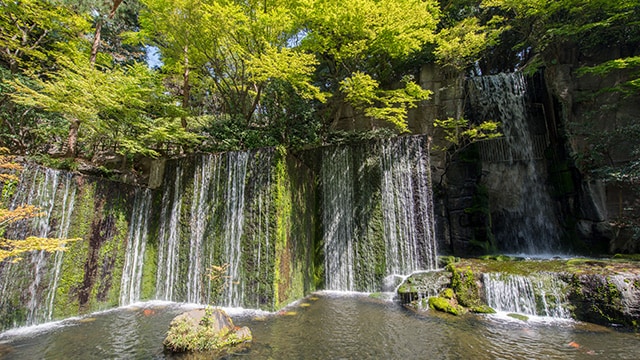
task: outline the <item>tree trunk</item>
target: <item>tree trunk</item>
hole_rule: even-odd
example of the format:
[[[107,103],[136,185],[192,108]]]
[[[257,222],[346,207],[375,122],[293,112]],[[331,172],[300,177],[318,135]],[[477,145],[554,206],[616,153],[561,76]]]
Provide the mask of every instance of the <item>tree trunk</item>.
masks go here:
[[[66,156],[74,158],[76,156],[77,152],[78,130],[79,130],[80,122],[78,119],[72,119],[70,122],[69,132],[67,140],[67,147]]]
[[[94,66],[96,61],[98,50],[100,45],[101,37],[101,30],[103,22],[102,19],[99,19],[96,24],[96,27],[94,39],[92,46],[90,58],[90,62],[92,66]]]
[[[190,101],[190,95],[189,72],[189,64],[188,49],[188,45],[185,45],[184,50],[184,61],[183,84],[183,99],[182,106],[185,113],[181,118],[181,125],[185,130],[187,126],[186,114],[188,110]]]
[[[94,39],[92,46],[90,58],[90,63],[95,66],[95,64],[101,40],[101,30],[104,22],[101,17],[96,23],[96,27]],[[112,19],[115,15],[117,9],[123,0],[114,0],[112,7],[108,16],[108,19]]]

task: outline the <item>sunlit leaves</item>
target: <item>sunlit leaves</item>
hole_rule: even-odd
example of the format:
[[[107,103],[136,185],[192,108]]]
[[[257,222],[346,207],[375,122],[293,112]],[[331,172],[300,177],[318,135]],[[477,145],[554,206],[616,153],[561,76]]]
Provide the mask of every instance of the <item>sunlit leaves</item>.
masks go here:
[[[406,118],[408,109],[416,107],[418,102],[427,99],[431,93],[429,90],[424,90],[409,77],[405,77],[402,82],[403,88],[391,90],[384,90],[380,89],[379,83],[368,75],[361,72],[355,72],[353,75],[343,80],[340,89],[345,95],[345,99],[357,109],[362,110],[365,116],[375,119],[389,122],[395,125],[397,129],[403,132],[407,130]]]
[[[304,12],[305,27],[308,33],[302,43],[303,47],[317,53],[330,55],[338,62],[345,61],[349,62],[370,55],[384,55],[394,58],[403,57],[421,49],[423,45],[432,40],[439,15],[437,2],[416,0],[384,0],[380,1],[366,0],[345,1],[329,0],[312,1],[301,11]]]
[[[247,64],[253,80],[257,83],[261,83],[278,80],[290,84],[302,98],[309,99],[316,99],[325,102],[327,94],[321,92],[320,89],[312,84],[312,78],[315,68],[318,63],[314,55],[302,53],[288,48],[279,49],[269,46],[265,51],[257,56],[252,57]]]
[[[621,58],[607,61],[595,66],[583,67],[577,70],[577,74],[581,76],[588,74],[603,76],[611,73],[615,71],[632,71],[630,79],[619,84],[611,90],[621,91],[628,94],[632,94],[640,92],[640,56]]]
[[[486,121],[478,125],[469,123],[469,120],[462,118],[450,118],[446,119],[434,119],[434,127],[444,130],[444,138],[454,150],[479,140],[484,140],[496,138],[503,135],[498,131],[500,123],[493,121]],[[447,148],[443,149],[444,150],[450,150]]]
[[[0,58],[0,62],[4,62],[12,71],[27,70],[31,72],[38,71],[48,59],[57,44],[61,43],[82,41],[76,35],[88,30],[90,25],[86,18],[73,12],[62,6],[56,6],[47,0],[22,0],[20,1],[0,1]]]
[[[62,114],[70,120],[80,121],[82,140],[91,144],[111,145],[124,155],[132,156],[138,154],[149,156],[160,155],[152,148],[156,144],[168,142],[182,144],[192,142],[197,136],[169,127],[157,118],[167,111],[170,116],[172,109],[163,110],[167,105],[160,104],[164,101],[157,75],[143,64],[136,64],[131,66],[97,67],[91,66],[87,57],[80,55],[72,58],[60,59],[63,68],[48,80],[38,82],[39,87],[37,91],[18,82],[14,83],[18,90],[14,97],[16,101],[25,105],[39,107]],[[158,106],[152,107],[156,102]]]
[[[497,44],[499,34],[507,28],[494,26],[503,19],[499,17],[495,17],[486,25],[481,25],[479,19],[472,17],[464,19],[453,26],[441,30],[438,34],[436,42],[437,46],[435,50],[435,54],[440,64],[451,66],[456,69],[461,70],[478,60],[484,50]]]
[[[53,252],[65,250],[65,245],[71,242],[82,240],[77,238],[73,239],[40,238],[37,237],[29,237],[23,240],[12,240],[0,238],[0,263],[6,259],[11,259],[13,263],[21,260],[23,255],[28,252],[37,251]]]

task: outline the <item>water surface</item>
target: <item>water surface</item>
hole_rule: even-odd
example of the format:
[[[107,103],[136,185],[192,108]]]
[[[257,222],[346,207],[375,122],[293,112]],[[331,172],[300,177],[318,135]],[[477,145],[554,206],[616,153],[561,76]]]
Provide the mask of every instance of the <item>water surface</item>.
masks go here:
[[[242,359],[545,359],[637,359],[640,353],[640,336],[594,325],[569,321],[534,320],[523,322],[503,316],[470,316],[456,317],[437,313],[416,314],[391,301],[374,299],[363,294],[323,293],[315,294],[276,314],[234,309],[229,310],[236,325],[251,327],[254,339],[250,350],[232,357]],[[168,356],[163,353],[162,342],[171,319],[176,315],[194,306],[174,303],[145,303],[77,318],[33,327],[11,330],[0,335],[0,359],[206,359],[206,356]]]

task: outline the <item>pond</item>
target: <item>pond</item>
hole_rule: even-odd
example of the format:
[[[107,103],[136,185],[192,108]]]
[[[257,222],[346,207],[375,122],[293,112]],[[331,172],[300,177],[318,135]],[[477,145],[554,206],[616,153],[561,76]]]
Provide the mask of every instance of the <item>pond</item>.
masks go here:
[[[234,356],[240,359],[535,359],[545,358],[596,359],[637,359],[640,353],[640,335],[585,323],[537,318],[525,322],[502,315],[471,315],[456,317],[432,312],[418,314],[403,308],[398,302],[373,298],[364,294],[318,292],[277,313],[267,313],[249,310],[227,309],[237,326],[250,326],[254,340],[249,350]],[[189,359],[208,358],[193,356],[168,356],[163,353],[162,342],[171,319],[176,315],[194,306],[185,304],[149,302],[43,325],[16,329],[0,334],[0,359]]]

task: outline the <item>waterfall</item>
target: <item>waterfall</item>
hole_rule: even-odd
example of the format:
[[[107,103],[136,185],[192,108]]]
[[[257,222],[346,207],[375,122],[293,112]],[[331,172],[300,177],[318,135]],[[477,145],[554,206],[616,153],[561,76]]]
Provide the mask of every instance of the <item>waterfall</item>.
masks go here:
[[[433,203],[431,191],[431,184],[429,155],[424,145],[425,138],[413,136],[384,141],[382,148],[381,165],[383,174],[382,185],[382,200],[384,233],[386,252],[386,275],[397,275],[408,274],[417,270],[427,270],[436,268],[436,257],[433,210]]]
[[[187,283],[187,288],[186,301],[193,303],[202,303],[209,300],[203,297],[203,277],[206,270],[211,264],[203,263],[204,258],[203,254],[207,232],[207,226],[215,215],[213,211],[212,199],[217,199],[217,190],[220,179],[220,157],[217,155],[203,155],[200,159],[201,163],[196,168],[193,181],[193,195],[191,207],[191,216],[190,227],[191,231]]]
[[[517,73],[503,74],[471,78],[468,82],[468,93],[472,112],[477,121],[495,120],[500,122],[504,138],[479,143],[480,156],[483,161],[483,182],[488,188],[496,240],[501,251],[530,254],[549,254],[559,251],[559,229],[554,210],[554,206],[545,182],[546,170],[543,160],[543,153],[546,146],[546,128],[532,122],[527,104],[527,87],[523,74]]]
[[[222,154],[200,155],[191,162],[184,160],[177,161],[165,178],[160,224],[156,284],[156,298],[174,301],[184,301],[192,303],[214,303],[224,306],[267,306],[261,292],[270,291],[264,285],[273,270],[268,267],[272,257],[270,244],[271,210],[270,200],[272,196],[270,186],[272,162],[271,150],[263,150],[255,152],[230,152]],[[223,274],[216,274],[224,278],[222,287],[213,281],[208,271],[214,266],[226,269]]]
[[[383,287],[385,277],[405,275],[418,270],[427,270],[436,268],[436,254],[430,168],[427,141],[425,136],[409,136],[384,140],[362,146],[343,146],[324,148],[321,171],[323,208],[323,233],[325,257],[325,285],[327,289],[349,291],[378,291]]]
[[[180,217],[182,201],[182,168],[178,164],[176,171],[173,187],[166,186],[163,194],[161,216],[162,221],[159,233],[158,265],[156,277],[156,298],[164,300],[174,300],[174,286],[177,280],[178,266],[178,257],[180,233]]]
[[[548,273],[541,273],[524,276],[499,273],[485,273],[482,278],[485,292],[486,304],[498,311],[519,313],[529,315],[550,317],[567,319],[572,318],[568,309],[568,301],[566,293],[567,284],[556,275]]]
[[[14,209],[19,206],[32,205],[38,208],[41,216],[18,222],[7,229],[8,238],[22,239],[29,236],[42,237],[64,238],[68,237],[69,228],[75,203],[76,185],[73,180],[73,175],[69,173],[35,166],[23,169],[20,182],[10,208]],[[7,307],[16,306],[8,304],[16,293],[22,293],[25,299],[26,324],[30,325],[48,321],[52,319],[56,290],[59,279],[63,256],[63,252],[57,252],[53,255],[42,251],[25,255],[25,259],[17,264],[6,263],[0,274],[0,304]],[[24,278],[24,272],[32,275]]]
[[[349,147],[339,147],[334,149],[328,148],[324,150],[322,166],[323,206],[323,231],[325,259],[325,288],[330,289],[351,291],[355,290],[353,264],[353,234],[354,230],[353,193],[353,186],[350,151]]]
[[[125,306],[140,300],[140,290],[142,278],[145,252],[148,237],[152,198],[150,189],[140,189],[135,192],[133,208],[129,225],[129,233],[121,282],[120,297],[119,306]]]
[[[247,166],[249,158],[249,152],[228,152],[227,186],[225,198],[226,204],[225,212],[224,235],[224,258],[227,262],[228,266],[228,270],[226,275],[228,280],[224,290],[223,298],[226,306],[241,306],[243,299],[242,297],[244,293],[240,287],[241,264],[241,239],[243,234],[244,226],[245,188],[246,184]]]

